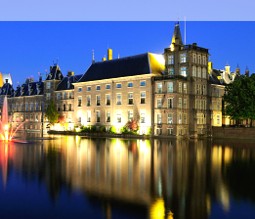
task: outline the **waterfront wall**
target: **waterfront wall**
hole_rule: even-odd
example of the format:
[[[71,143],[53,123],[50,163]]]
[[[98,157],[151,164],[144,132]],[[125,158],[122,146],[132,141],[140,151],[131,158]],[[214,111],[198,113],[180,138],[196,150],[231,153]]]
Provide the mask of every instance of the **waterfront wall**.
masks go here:
[[[235,127],[213,127],[212,130],[212,134],[213,138],[226,138],[235,139],[233,138],[240,139],[255,139],[255,128],[236,127]]]

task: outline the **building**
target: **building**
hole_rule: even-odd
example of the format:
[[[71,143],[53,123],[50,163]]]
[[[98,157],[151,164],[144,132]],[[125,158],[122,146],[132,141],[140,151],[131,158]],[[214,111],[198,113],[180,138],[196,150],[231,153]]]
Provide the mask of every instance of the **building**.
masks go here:
[[[28,80],[23,85],[19,86],[14,90],[8,80],[2,87],[0,95],[8,95],[9,99],[10,109],[14,125],[18,126],[25,121],[23,128],[28,131],[42,134],[46,129],[48,123],[45,117],[45,110],[51,100],[55,102],[56,108],[60,115],[60,123],[52,128],[60,130],[72,130],[76,127],[87,126],[93,126],[99,129],[103,127],[107,130],[113,130],[119,134],[128,121],[135,121],[139,127],[139,134],[150,134],[158,136],[177,136],[194,137],[211,135],[211,126],[221,126],[223,121],[222,116],[222,97],[224,93],[224,85],[232,82],[240,72],[238,68],[235,73],[230,72],[230,65],[223,70],[216,70],[212,68],[212,63],[208,61],[209,54],[207,49],[199,46],[195,43],[188,45],[183,45],[179,23],[176,23],[170,45],[164,49],[163,54],[146,53],[123,58],[113,59],[112,50],[108,49],[108,58],[98,62],[92,60],[92,64],[83,75],[75,75],[71,71],[64,77],[58,65],[51,66],[49,73],[44,81],[40,77],[38,82]]]

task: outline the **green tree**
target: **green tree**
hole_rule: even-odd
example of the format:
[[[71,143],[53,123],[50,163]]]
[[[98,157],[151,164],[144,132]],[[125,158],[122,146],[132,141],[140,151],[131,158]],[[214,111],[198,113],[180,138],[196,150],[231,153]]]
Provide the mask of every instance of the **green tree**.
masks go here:
[[[60,115],[59,114],[53,101],[51,100],[46,110],[45,115],[51,125],[52,124],[57,123]]]
[[[255,119],[255,75],[253,74],[249,77],[245,76],[241,76],[237,78],[236,78],[234,82],[226,86],[225,90],[224,101],[226,104],[225,113],[231,117],[233,119],[238,120],[236,121],[242,120],[246,120],[250,119],[251,121]]]

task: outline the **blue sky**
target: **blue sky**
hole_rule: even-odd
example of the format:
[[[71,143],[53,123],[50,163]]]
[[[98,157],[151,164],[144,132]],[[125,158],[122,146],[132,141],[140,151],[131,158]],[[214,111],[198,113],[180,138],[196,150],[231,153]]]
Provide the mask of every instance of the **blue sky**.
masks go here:
[[[159,53],[163,53],[164,49],[169,46],[173,32],[175,22],[171,21],[159,22],[122,22],[118,21],[106,22],[92,22],[88,21],[72,22],[32,22],[0,22],[0,72],[5,73],[11,73],[15,88],[18,82],[23,83],[27,77],[32,76],[37,80],[39,71],[44,77],[52,62],[58,62],[65,76],[70,69],[77,74],[83,74],[91,64],[92,50],[95,50],[95,57],[96,61],[101,61],[102,57],[106,55],[107,48],[113,48],[113,58],[135,55],[147,52]],[[222,21],[218,22],[208,21],[202,21],[195,22],[187,21],[186,28],[187,35],[186,39],[187,45],[195,42],[202,47],[208,48],[210,53],[210,59],[213,63],[214,68],[222,69],[228,63],[233,71],[238,63],[243,73],[247,65],[251,73],[255,71],[254,53],[255,49],[255,21],[243,22],[239,21],[233,22]],[[184,39],[184,23],[181,21],[182,35]]]

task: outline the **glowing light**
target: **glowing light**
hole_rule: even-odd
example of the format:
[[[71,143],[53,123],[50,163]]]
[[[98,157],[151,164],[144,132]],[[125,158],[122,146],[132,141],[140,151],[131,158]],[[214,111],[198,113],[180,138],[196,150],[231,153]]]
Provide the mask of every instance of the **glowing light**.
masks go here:
[[[164,219],[165,217],[165,213],[164,200],[162,199],[158,199],[151,205],[150,210],[150,219]]]
[[[0,139],[1,141],[5,141],[7,142],[12,141],[14,135],[17,131],[23,124],[24,122],[19,125],[16,129],[13,129],[13,128],[9,122],[8,113],[8,108],[7,97],[5,96],[4,98],[2,110],[0,125]]]

